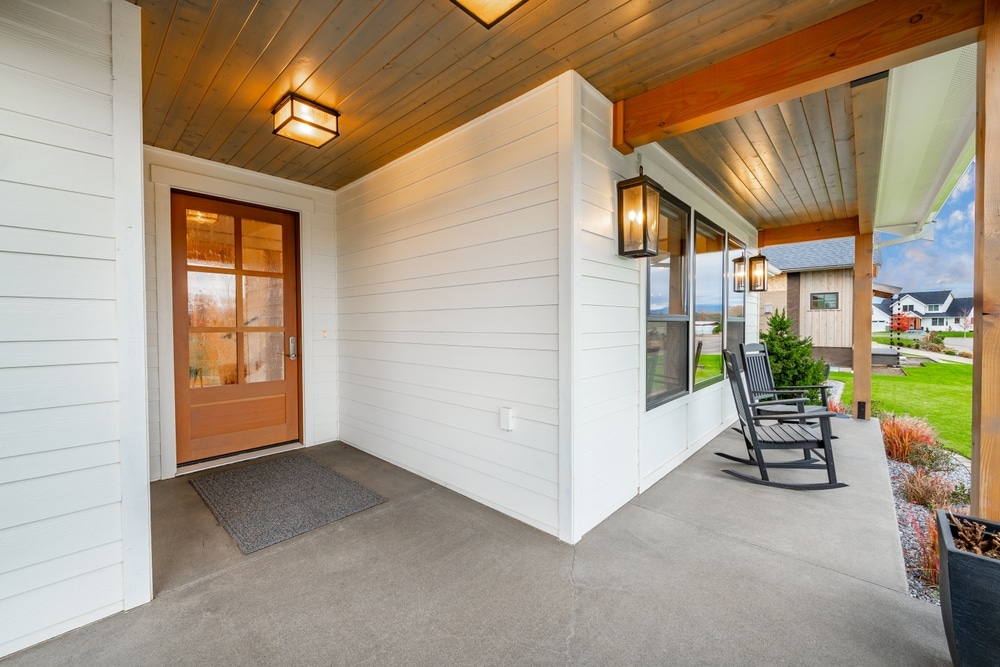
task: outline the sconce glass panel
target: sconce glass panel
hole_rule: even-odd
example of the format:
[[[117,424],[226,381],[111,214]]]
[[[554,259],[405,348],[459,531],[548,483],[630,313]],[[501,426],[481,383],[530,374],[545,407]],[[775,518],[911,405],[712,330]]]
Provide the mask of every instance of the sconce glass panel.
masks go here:
[[[750,258],[748,264],[748,278],[750,291],[767,291],[768,266],[767,259],[763,254],[759,254]]]

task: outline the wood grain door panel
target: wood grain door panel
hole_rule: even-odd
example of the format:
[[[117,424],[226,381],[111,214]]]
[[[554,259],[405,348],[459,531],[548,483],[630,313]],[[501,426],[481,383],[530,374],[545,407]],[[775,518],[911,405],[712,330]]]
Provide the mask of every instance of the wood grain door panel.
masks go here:
[[[173,191],[171,197],[177,462],[183,464],[298,439],[300,430],[299,359],[291,356],[290,338],[299,339],[297,267],[297,217],[292,213]]]

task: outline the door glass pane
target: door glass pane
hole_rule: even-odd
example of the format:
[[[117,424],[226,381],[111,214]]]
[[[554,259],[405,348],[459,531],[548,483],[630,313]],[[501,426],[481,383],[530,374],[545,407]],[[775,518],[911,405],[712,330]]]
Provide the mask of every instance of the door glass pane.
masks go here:
[[[282,226],[278,224],[243,219],[242,225],[242,263],[244,269],[253,271],[282,272]]]
[[[236,327],[235,291],[235,275],[188,271],[188,301],[189,327]]]
[[[234,217],[203,211],[186,209],[187,227],[186,235],[187,243],[187,259],[189,265],[228,268],[235,267],[235,250]]]
[[[250,276],[244,276],[243,296],[244,302],[244,326],[260,327],[283,326],[283,278],[269,278]]]
[[[237,380],[236,364],[237,358],[236,333],[199,333],[189,335],[189,387],[194,388],[236,384]]]
[[[251,383],[256,382],[279,381],[284,379],[284,334],[280,332],[249,332],[244,335],[244,353],[246,361],[245,382]]]

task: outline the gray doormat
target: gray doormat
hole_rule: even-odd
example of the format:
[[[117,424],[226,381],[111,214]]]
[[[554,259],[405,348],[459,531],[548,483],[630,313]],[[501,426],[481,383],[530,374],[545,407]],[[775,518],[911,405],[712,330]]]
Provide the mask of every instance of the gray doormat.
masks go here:
[[[308,456],[299,454],[223,471],[190,480],[192,484],[220,523],[233,537],[245,555],[382,503],[384,498],[362,485],[339,474]]]

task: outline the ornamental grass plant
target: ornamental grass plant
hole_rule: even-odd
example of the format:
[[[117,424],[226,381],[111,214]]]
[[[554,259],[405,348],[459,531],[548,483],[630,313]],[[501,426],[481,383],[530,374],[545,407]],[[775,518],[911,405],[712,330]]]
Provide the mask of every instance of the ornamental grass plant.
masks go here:
[[[936,439],[934,431],[926,421],[907,415],[898,415],[891,413],[886,413],[880,418],[880,423],[886,454],[891,459],[902,462],[908,462],[914,445],[936,446]]]

